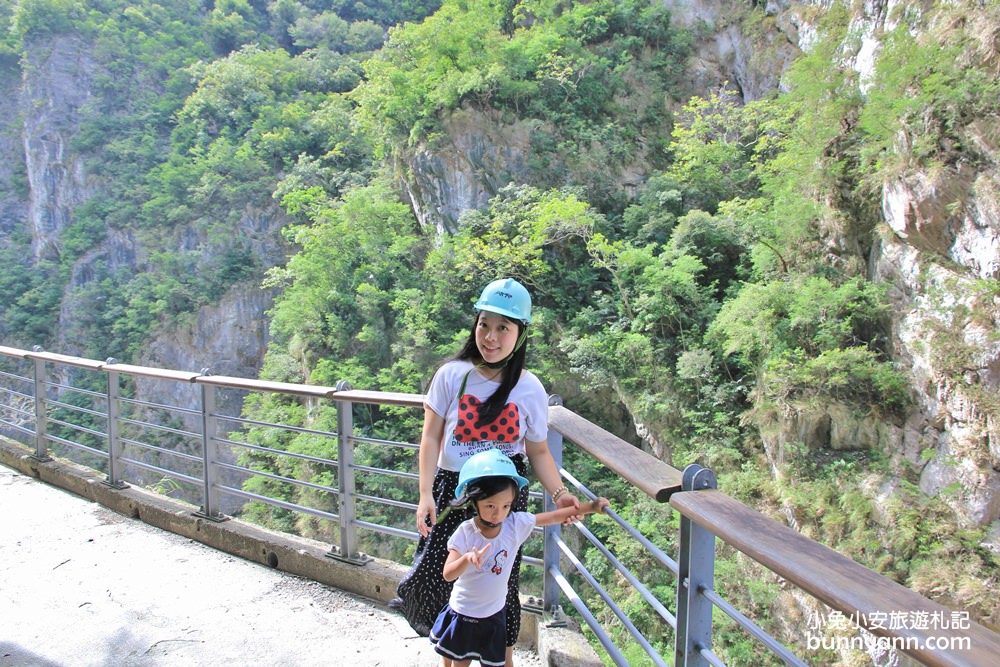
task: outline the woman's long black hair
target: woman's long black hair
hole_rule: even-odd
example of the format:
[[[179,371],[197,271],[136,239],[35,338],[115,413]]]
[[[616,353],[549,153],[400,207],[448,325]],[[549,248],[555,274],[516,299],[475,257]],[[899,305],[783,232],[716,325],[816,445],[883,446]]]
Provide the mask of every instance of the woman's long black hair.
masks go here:
[[[485,426],[493,422],[500,414],[507,402],[509,395],[519,380],[525,364],[527,343],[527,326],[523,321],[504,317],[518,326],[518,341],[523,341],[514,351],[510,357],[503,365],[503,377],[498,388],[480,407],[480,417],[475,426],[480,427]],[[476,315],[469,335],[461,351],[455,356],[453,360],[467,360],[478,364],[483,361],[476,342],[476,331],[481,313],[480,310]]]

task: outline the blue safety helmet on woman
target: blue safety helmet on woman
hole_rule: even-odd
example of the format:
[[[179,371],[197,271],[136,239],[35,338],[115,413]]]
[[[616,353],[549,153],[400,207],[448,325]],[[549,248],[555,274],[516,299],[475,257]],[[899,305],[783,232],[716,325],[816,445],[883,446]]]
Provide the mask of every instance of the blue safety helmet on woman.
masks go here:
[[[526,324],[531,323],[531,310],[532,306],[530,294],[522,284],[512,278],[504,278],[492,282],[485,287],[479,299],[475,305],[475,310],[493,312],[508,318],[521,321]]]

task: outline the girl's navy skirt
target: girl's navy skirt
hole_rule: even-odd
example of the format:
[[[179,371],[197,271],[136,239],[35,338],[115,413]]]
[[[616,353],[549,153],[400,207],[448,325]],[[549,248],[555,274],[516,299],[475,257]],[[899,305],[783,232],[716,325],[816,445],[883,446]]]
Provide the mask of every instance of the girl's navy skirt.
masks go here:
[[[503,609],[495,614],[485,618],[474,618],[455,613],[448,604],[438,616],[429,635],[437,653],[453,660],[478,660],[483,667],[504,667],[506,658],[506,615]]]

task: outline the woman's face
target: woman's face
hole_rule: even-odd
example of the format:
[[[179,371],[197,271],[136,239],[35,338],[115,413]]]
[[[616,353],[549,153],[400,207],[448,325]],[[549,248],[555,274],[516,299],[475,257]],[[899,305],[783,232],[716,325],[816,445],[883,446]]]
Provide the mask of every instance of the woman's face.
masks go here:
[[[508,358],[514,351],[519,334],[518,325],[510,319],[494,313],[483,311],[478,316],[476,327],[476,343],[481,358],[487,363],[499,363]]]

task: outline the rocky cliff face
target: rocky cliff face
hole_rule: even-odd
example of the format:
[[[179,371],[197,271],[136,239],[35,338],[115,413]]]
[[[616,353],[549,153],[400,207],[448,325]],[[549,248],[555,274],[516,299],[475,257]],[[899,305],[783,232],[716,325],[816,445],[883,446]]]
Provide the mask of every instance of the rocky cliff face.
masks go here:
[[[885,220],[892,232],[882,240],[872,266],[877,278],[892,284],[896,316],[892,328],[895,355],[905,366],[912,368],[917,406],[904,428],[904,442],[911,443],[908,450],[927,452],[922,459],[910,463],[923,466],[920,479],[922,490],[932,496],[956,482],[962,490],[952,504],[969,524],[983,525],[1000,519],[1000,431],[997,420],[997,394],[1000,381],[1000,305],[995,288],[983,286],[996,281],[1000,251],[1000,225],[997,171],[972,173],[957,166],[933,177],[921,174],[886,184],[882,195]],[[993,165],[999,158],[996,128],[984,135],[979,128],[966,128],[986,150]]]
[[[402,168],[404,175],[401,186],[421,225],[442,234],[456,232],[458,219],[463,211],[484,209],[501,188],[511,182],[528,182],[530,178],[527,160],[530,153],[531,123],[521,121],[505,123],[497,114],[464,109],[450,115],[445,121],[442,136],[433,147],[421,146],[408,155]]]
[[[67,146],[78,130],[80,109],[90,98],[95,66],[84,43],[74,35],[60,35],[43,42],[32,44],[25,49],[27,56],[24,70],[21,111],[19,115],[23,123],[23,147],[29,184],[28,219],[35,259],[54,258],[60,254],[60,234],[73,220],[73,209],[93,194],[95,185],[88,178],[82,160],[72,155]]]
[[[977,168],[964,159],[934,174],[916,172],[884,184],[882,197],[883,231],[879,238],[832,240],[840,245],[859,249],[870,279],[890,285],[894,315],[888,327],[892,352],[903,367],[913,369],[915,406],[901,425],[873,415],[859,415],[836,405],[785,416],[760,433],[773,466],[778,467],[789,443],[803,443],[811,450],[876,450],[891,455],[902,475],[903,468],[919,469],[922,490],[932,495],[956,483],[962,491],[948,495],[955,511],[967,525],[987,525],[1000,519],[1000,433],[997,422],[1000,373],[1000,303],[994,286],[1000,264],[1000,186],[996,168],[1000,145],[1000,126],[980,119],[962,131]],[[705,0],[695,3],[668,2],[675,23],[692,29],[699,37],[687,78],[694,94],[718,89],[726,82],[737,86],[746,103],[778,90],[782,73],[791,61],[814,41],[825,3],[767,2],[764,21],[749,27],[734,16],[732,4]],[[403,168],[403,186],[423,223],[450,232],[462,210],[483,207],[501,183],[529,180],[530,133],[525,125],[504,125],[495,118],[468,109],[450,118],[446,142],[412,152]],[[863,82],[869,78],[879,53],[879,33],[893,27],[893,3],[873,2],[856,6],[852,20],[853,45],[845,50]],[[999,31],[983,26],[981,58],[996,58]],[[636,174],[621,174],[618,186],[629,189]],[[898,151],[907,152],[907,137],[900,137]],[[645,440],[656,444],[654,433]]]
[[[20,80],[10,78],[0,106],[9,112],[3,117],[20,119],[20,126],[0,135],[1,144],[11,149],[5,155],[23,154],[28,188],[19,192],[8,186],[0,214],[0,230],[25,225],[30,234],[35,261],[58,258],[62,253],[63,234],[74,221],[77,207],[101,191],[103,184],[88,171],[86,157],[68,148],[80,127],[81,111],[94,94],[94,80],[100,73],[90,53],[91,45],[70,33],[46,38],[28,46]],[[182,370],[209,368],[215,373],[255,378],[266,349],[269,327],[264,313],[273,304],[273,294],[259,288],[259,277],[232,286],[217,304],[203,308],[191,318],[163,325],[155,330],[140,363]],[[174,247],[162,248],[163,237],[141,236],[132,229],[107,228],[103,243],[75,260],[60,310],[58,350],[69,354],[80,353],[76,332],[101,304],[80,297],[90,283],[107,274],[137,275],[149,270],[150,255],[162,250],[204,253],[212,247],[203,230],[192,227],[174,230],[165,241]],[[283,263],[287,249],[279,232],[288,220],[276,206],[264,211],[247,208],[234,233],[263,267]],[[154,382],[140,385],[141,399],[170,404],[173,390]],[[0,178],[9,183],[16,175],[17,160],[4,160]],[[193,408],[197,397],[185,397],[181,405]],[[14,151],[14,136],[22,144]]]
[[[27,216],[27,201],[25,195],[23,149],[21,129],[18,110],[19,96],[14,94],[0,95],[0,118],[5,119],[0,127],[0,154],[8,158],[0,161],[0,244],[4,243],[11,233],[22,225]],[[13,92],[20,88],[20,75],[16,67],[0,67],[0,90]]]
[[[773,463],[779,463],[789,442],[802,442],[812,449],[876,449],[893,455],[899,467],[919,468],[922,489],[930,495],[957,484],[961,492],[949,495],[957,513],[969,524],[984,525],[1000,520],[1000,437],[997,424],[1000,357],[996,280],[1000,262],[1000,128],[995,121],[978,120],[959,130],[964,148],[975,160],[958,160],[935,173],[912,172],[883,184],[881,236],[861,244],[870,279],[889,284],[895,312],[887,327],[894,357],[912,371],[915,405],[902,423],[891,423],[873,415],[856,416],[839,405],[788,416],[761,434]],[[24,157],[0,161],[0,234],[23,224],[31,234],[34,259],[58,257],[63,234],[77,206],[98,192],[103,185],[87,171],[85,162],[68,149],[98,73],[85,43],[71,35],[59,35],[30,46],[20,80],[4,75],[0,114],[20,121],[0,132],[2,153]],[[462,211],[481,208],[506,183],[529,181],[532,124],[464,108],[447,118],[438,144],[414,148],[399,166],[402,187],[422,224],[441,233],[452,232]],[[811,47],[825,3],[766,2],[763,20],[749,27],[733,14],[733,4],[710,0],[694,3],[669,1],[675,23],[692,29],[699,39],[686,79],[693,94],[716,90],[726,82],[737,86],[744,101],[759,99],[780,88],[781,73],[798,53]],[[265,350],[270,295],[246,283],[233,287],[217,304],[203,309],[185,323],[168,325],[154,335],[141,362],[192,371],[208,367],[221,374],[254,376]],[[131,231],[110,229],[102,246],[77,260],[70,285],[77,289],[96,279],[99,266],[142,273],[153,249]],[[880,30],[891,27],[893,2],[866,2],[854,7],[852,61],[863,81],[878,58]],[[279,263],[285,251],[277,233],[285,221],[276,210],[244,212],[239,231],[265,266]],[[981,26],[982,46],[973,56],[995,64],[1000,40],[996,26]],[[69,301],[63,304],[59,330],[72,332],[87,306]],[[200,231],[188,228],[175,234],[176,249],[196,249],[204,245]],[[641,166],[613,176],[620,188],[628,190],[644,178]],[[67,336],[59,351],[74,352],[74,340]],[[907,152],[909,138],[900,136],[897,151]]]

